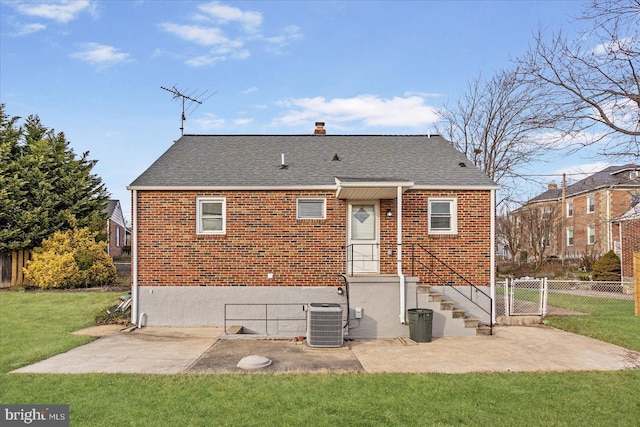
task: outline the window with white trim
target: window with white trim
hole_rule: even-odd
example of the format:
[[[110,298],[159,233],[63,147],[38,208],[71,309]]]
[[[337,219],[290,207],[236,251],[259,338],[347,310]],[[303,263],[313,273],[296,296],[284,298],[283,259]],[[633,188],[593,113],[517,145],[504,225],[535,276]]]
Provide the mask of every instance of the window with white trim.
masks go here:
[[[449,197],[431,197],[428,201],[429,205],[428,212],[428,216],[429,234],[457,234],[457,199]]]
[[[197,234],[226,234],[226,199],[219,197],[197,197],[197,223],[196,228]]]
[[[326,215],[326,202],[324,198],[306,198],[302,197],[297,199],[297,219],[325,219]]]
[[[595,212],[595,197],[588,197],[587,200],[587,213],[591,213]]]
[[[573,228],[568,228],[567,231],[567,246],[573,246],[574,244],[574,232]]]
[[[573,217],[573,202],[567,202],[566,206],[567,212],[567,217]]]
[[[589,226],[587,230],[588,240],[588,244],[591,245],[595,244],[596,240],[596,230],[595,226]]]

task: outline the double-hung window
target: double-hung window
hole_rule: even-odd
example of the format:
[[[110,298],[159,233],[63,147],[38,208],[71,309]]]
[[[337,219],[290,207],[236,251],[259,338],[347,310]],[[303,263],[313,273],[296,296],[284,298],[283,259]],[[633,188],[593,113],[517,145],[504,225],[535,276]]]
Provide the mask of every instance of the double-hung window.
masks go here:
[[[574,232],[573,228],[568,228],[567,231],[567,246],[573,246],[574,244]]]
[[[595,212],[595,198],[593,197],[588,197],[587,200],[587,213],[591,213]]]
[[[588,241],[588,245],[592,245],[595,244],[596,240],[596,230],[595,226],[589,226],[587,229]]]
[[[450,197],[429,197],[428,218],[429,234],[457,234],[457,199]]]
[[[226,202],[225,198],[217,197],[197,197],[197,234],[226,234]]]
[[[567,212],[567,217],[573,217],[573,202],[567,202],[566,206]]]
[[[297,199],[297,219],[325,219],[326,213],[326,203],[324,198],[308,198],[302,197]]]

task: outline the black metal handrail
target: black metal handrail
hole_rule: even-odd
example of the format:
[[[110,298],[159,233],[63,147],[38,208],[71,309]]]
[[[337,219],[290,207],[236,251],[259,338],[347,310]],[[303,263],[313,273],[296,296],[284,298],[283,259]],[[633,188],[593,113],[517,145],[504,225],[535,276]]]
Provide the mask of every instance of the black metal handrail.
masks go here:
[[[346,258],[345,256],[346,264],[346,271],[350,276],[354,276],[354,247],[369,247],[371,250],[371,259],[365,260],[356,260],[358,261],[371,262],[375,262],[379,263],[380,261],[379,251],[380,245],[379,243],[371,243],[367,244],[350,244],[346,246]]]
[[[491,336],[493,333],[493,298],[456,271],[421,244],[411,243],[409,245],[411,249],[411,268],[412,276],[415,276],[416,270],[416,263],[425,268],[438,279],[438,283],[449,287],[457,292],[484,312],[489,315],[489,324]],[[473,291],[483,295],[489,300],[489,310],[487,310],[481,305],[473,299]],[[456,279],[458,279],[469,286],[470,292],[469,297],[454,286]],[[420,260],[416,256],[416,248],[427,254],[430,260],[430,266]],[[437,263],[439,268],[444,268],[448,273],[448,278],[437,272],[434,263]]]

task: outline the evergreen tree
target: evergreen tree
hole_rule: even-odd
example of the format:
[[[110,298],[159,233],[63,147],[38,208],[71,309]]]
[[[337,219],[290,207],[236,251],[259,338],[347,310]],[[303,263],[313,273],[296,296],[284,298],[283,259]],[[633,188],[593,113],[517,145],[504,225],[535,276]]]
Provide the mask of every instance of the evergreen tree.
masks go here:
[[[17,126],[18,117],[9,117],[5,112],[5,107],[3,103],[0,107],[0,252],[36,248],[45,239],[57,231],[62,231],[78,227],[92,227],[92,231],[96,231],[96,224],[104,224],[106,220],[103,210],[109,197],[101,178],[91,172],[97,161],[88,159],[88,151],[77,157],[62,131],[58,133],[45,127],[37,116],[29,116],[22,126]]]

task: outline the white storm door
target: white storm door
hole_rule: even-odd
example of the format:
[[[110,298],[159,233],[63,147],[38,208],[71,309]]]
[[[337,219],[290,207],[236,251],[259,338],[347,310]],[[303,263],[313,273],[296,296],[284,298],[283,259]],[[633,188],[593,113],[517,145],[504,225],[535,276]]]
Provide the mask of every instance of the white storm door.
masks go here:
[[[348,202],[347,251],[347,271],[349,274],[366,273],[379,273],[379,202]]]

